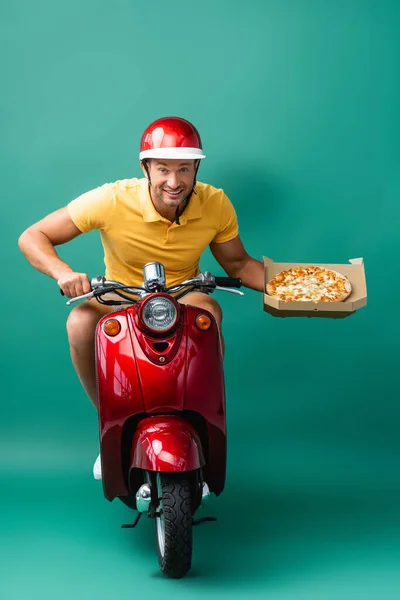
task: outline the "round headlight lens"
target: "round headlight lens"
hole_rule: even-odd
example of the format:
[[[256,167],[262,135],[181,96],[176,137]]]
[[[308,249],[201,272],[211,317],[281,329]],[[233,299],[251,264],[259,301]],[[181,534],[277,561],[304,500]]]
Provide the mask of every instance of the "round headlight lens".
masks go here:
[[[177,310],[175,304],[167,298],[163,297],[156,297],[147,301],[143,307],[142,318],[147,327],[153,331],[162,332],[168,330],[176,323],[177,317]]]

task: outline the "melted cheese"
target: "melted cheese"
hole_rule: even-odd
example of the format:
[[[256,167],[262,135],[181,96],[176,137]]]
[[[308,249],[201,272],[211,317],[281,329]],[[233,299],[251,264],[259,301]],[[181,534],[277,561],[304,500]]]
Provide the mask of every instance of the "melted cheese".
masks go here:
[[[324,296],[334,300],[336,296],[333,290],[329,290],[330,286],[336,285],[336,281],[327,275],[324,276],[323,282],[318,280],[315,276],[306,276],[303,278],[298,277],[294,279],[289,274],[284,278],[284,283],[276,286],[276,293],[292,298],[297,301],[319,301]]]

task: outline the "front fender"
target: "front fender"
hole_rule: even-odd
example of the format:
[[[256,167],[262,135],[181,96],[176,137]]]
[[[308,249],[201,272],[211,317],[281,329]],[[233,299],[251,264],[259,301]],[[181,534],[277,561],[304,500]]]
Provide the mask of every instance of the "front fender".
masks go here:
[[[205,462],[200,439],[194,427],[188,421],[178,416],[170,415],[158,416],[144,418],[138,425],[132,442],[131,455],[131,469],[136,468],[153,471],[178,472],[192,471],[204,466]]]

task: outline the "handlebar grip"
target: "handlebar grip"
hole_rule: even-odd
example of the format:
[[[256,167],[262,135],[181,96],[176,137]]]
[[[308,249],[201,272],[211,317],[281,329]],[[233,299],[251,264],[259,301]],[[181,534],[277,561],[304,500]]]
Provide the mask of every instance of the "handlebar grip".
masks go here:
[[[215,277],[215,281],[217,286],[226,287],[240,288],[242,284],[242,280],[237,278],[223,277]]]

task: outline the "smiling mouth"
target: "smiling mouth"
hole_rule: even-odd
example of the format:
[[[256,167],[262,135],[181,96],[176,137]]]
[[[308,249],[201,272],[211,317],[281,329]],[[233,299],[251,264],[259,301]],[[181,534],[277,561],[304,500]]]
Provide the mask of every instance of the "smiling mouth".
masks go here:
[[[179,190],[175,192],[167,191],[169,190],[164,190],[167,194],[169,196],[172,198],[175,198],[181,195],[183,191],[184,190]]]

